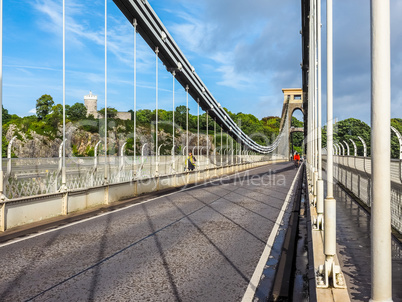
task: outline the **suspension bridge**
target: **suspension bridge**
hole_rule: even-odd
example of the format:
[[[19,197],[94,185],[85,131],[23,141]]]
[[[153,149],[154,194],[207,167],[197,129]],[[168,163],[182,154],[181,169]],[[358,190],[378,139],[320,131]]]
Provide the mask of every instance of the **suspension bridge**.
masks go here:
[[[96,144],[94,157],[78,158],[71,155],[71,138],[66,131],[65,114],[65,52],[63,48],[63,137],[57,158],[11,158],[14,137],[8,143],[7,157],[0,160],[0,249],[2,262],[0,296],[2,301],[79,301],[272,301],[283,300],[306,301],[402,301],[401,224],[402,200],[402,135],[390,125],[389,1],[372,0],[372,113],[371,156],[367,151],[366,143],[361,137],[339,142],[333,142],[332,65],[332,0],[327,0],[327,143],[322,149],[321,84],[321,0],[301,1],[302,23],[302,89],[283,89],[283,107],[279,135],[262,146],[244,132],[215,99],[147,0],[115,0],[105,4],[105,136]],[[107,5],[116,5],[134,29],[134,156],[125,155],[126,144],[122,145],[117,156],[107,155],[108,145],[112,143],[107,130]],[[158,140],[158,65],[161,61],[172,78],[174,107],[174,86],[177,82],[186,92],[186,121],[185,138],[179,147],[172,142],[170,154],[161,154],[161,144]],[[156,117],[153,136],[141,140],[136,125],[136,79],[137,35],[144,40],[155,55]],[[299,167],[290,162],[291,134],[303,131],[305,159]],[[190,98],[197,103],[197,135],[189,133],[188,108]],[[390,160],[390,131],[398,136],[400,147],[400,159]],[[304,117],[304,128],[290,127],[294,110],[300,110]],[[206,129],[200,129],[199,108],[206,113]],[[188,154],[196,156],[196,169],[188,169]],[[63,0],[63,46],[65,42],[65,4]],[[364,154],[357,153],[356,141],[364,145]],[[216,142],[216,126],[220,126],[220,148]],[[214,125],[213,136],[208,134],[209,123]],[[173,116],[173,138],[175,133],[175,121]],[[3,44],[1,35],[0,59]]]

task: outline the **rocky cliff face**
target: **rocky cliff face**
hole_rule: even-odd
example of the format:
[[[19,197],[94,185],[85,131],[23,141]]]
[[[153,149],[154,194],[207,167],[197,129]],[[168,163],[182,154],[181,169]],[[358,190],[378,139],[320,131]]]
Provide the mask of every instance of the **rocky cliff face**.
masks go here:
[[[6,134],[6,138],[9,143],[14,136],[16,136],[12,145],[12,152],[19,158],[41,158],[58,157],[60,148],[62,142],[61,138],[50,139],[49,137],[39,134],[34,131],[28,133],[24,133],[17,128],[17,125],[10,125]],[[78,128],[74,124],[68,123],[66,126],[66,156],[87,156],[92,155],[96,145],[99,141],[103,141],[103,134],[88,132]],[[132,138],[133,134],[126,134],[118,133],[117,129],[112,129],[108,134],[108,150],[113,154],[117,153],[128,138]],[[154,149],[154,143],[149,129],[138,127],[137,130],[137,155],[141,153],[141,146],[146,143],[148,149]],[[172,134],[160,131],[158,137],[158,143],[160,147],[163,143],[162,154],[170,154],[172,143]],[[175,140],[176,151],[177,149],[186,145],[186,133],[178,130]],[[190,150],[197,145],[197,135],[193,133],[189,133],[189,140]],[[200,147],[207,145],[205,136],[200,135]],[[59,129],[58,136],[62,136],[62,129]],[[211,140],[208,145],[213,148]],[[126,154],[133,154],[129,150]]]
[[[6,134],[6,138],[8,142],[15,136],[12,146],[12,151],[16,156],[20,158],[53,157],[58,156],[59,148],[62,140],[57,138],[52,141],[47,137],[40,135],[35,132],[24,133],[20,131],[14,124],[10,125]]]

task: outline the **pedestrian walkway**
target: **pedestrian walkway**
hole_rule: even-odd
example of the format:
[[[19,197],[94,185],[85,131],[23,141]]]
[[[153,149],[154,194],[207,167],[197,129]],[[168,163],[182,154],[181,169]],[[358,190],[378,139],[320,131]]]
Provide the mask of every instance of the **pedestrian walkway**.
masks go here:
[[[371,254],[370,229],[370,214],[357,203],[342,189],[338,185],[334,185],[334,193],[337,204],[337,248],[338,257],[347,285],[350,297],[352,301],[369,301],[371,293],[371,270],[370,265],[371,261],[370,252]],[[393,302],[402,301],[402,247],[400,242],[393,238],[392,243],[392,262],[393,276],[392,275]]]

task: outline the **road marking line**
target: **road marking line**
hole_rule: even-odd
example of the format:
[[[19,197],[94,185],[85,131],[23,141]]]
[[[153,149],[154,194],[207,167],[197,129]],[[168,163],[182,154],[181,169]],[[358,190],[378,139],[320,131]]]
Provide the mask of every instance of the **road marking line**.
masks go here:
[[[115,213],[137,206],[144,204],[157,199],[162,198],[179,193],[198,187],[211,183],[218,181],[228,176],[227,174],[222,177],[197,185],[174,192],[153,198],[118,209],[98,215],[81,220],[57,227],[49,230],[26,236],[22,238],[14,240],[9,240],[11,241],[1,244],[0,243],[0,248],[20,242],[40,236],[49,233],[73,226],[82,223],[95,219],[114,213]],[[255,170],[267,165],[265,165],[254,168],[238,172],[229,176],[229,179],[236,176],[240,175],[240,174]],[[275,164],[274,162],[270,164]]]
[[[248,302],[253,300],[258,285],[265,266],[267,262],[271,252],[271,250],[283,217],[293,191],[293,188],[295,184],[299,174],[301,166],[300,166],[292,183],[283,205],[273,228],[270,234],[262,254],[250,281],[242,300],[242,302]]]

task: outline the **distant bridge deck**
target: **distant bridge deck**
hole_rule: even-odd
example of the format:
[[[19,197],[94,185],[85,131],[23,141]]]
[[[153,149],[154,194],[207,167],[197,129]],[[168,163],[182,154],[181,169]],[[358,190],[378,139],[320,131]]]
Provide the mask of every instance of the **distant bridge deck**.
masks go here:
[[[302,127],[291,127],[290,129],[290,133],[295,132],[304,132],[304,128]]]

